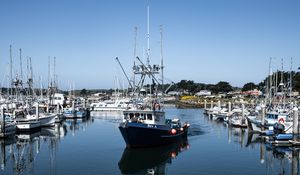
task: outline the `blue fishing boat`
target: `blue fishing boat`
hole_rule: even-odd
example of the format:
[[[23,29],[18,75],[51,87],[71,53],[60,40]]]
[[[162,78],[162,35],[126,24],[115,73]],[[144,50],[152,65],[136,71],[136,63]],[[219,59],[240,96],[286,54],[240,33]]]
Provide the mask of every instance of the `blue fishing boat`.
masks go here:
[[[149,147],[170,144],[187,137],[187,135],[189,124],[187,123],[182,124],[179,119],[166,119],[165,114],[163,101],[165,92],[171,87],[164,89],[163,81],[164,79],[163,71],[164,67],[163,62],[163,58],[162,56],[160,65],[154,64],[150,64],[149,31],[148,29],[148,41],[147,58],[145,63],[138,57],[135,58],[133,68],[134,80],[136,79],[139,81],[130,81],[117,57],[116,59],[123,71],[127,79],[132,91],[132,101],[123,112],[123,121],[119,124],[119,129],[126,143],[127,147]],[[155,75],[161,75],[161,82]],[[161,40],[162,38],[162,27],[161,29]],[[149,15],[149,7],[147,7],[148,13]],[[139,82],[136,85],[135,82]]]
[[[188,123],[181,124],[180,119],[165,119],[165,112],[160,110],[155,110],[147,109],[141,110],[135,109],[131,110],[132,109],[124,111],[124,121],[120,124],[119,129],[126,143],[127,147],[149,147],[153,146],[164,145],[174,143],[178,141],[187,137],[188,128],[190,127]]]

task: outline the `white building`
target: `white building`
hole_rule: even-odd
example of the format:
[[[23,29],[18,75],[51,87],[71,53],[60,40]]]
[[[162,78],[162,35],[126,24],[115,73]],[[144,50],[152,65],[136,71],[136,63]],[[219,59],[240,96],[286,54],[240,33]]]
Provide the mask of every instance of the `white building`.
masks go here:
[[[202,90],[198,92],[194,95],[199,96],[211,96],[211,91],[206,90]]]

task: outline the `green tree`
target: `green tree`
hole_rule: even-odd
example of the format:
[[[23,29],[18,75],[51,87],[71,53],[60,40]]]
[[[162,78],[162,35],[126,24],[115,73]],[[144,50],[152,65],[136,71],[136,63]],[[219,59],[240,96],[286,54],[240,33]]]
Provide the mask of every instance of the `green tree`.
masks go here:
[[[229,83],[224,81],[222,81],[218,82],[215,86],[215,92],[226,92],[226,93],[230,91],[232,91],[232,87]]]
[[[243,91],[247,91],[252,90],[256,88],[257,88],[257,84],[256,86],[255,83],[251,82],[246,83],[243,87],[242,90]]]
[[[82,96],[86,96],[87,94],[87,90],[86,89],[82,89],[80,92],[80,93]]]
[[[297,72],[294,77],[293,80],[293,91],[297,91],[300,92],[300,72]]]

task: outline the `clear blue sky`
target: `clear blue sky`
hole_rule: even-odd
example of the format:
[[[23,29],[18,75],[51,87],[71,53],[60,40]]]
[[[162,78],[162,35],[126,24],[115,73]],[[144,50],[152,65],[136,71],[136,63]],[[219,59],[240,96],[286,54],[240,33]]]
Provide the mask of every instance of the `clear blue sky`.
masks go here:
[[[241,86],[248,82],[260,82],[268,73],[269,57],[275,58],[272,69],[281,69],[281,58],[284,58],[284,70],[289,70],[291,56],[294,61],[294,70],[300,66],[300,1],[266,0],[253,0],[249,1],[241,0],[150,0],[150,54],[152,63],[159,63],[160,56],[160,39],[159,26],[163,24],[163,49],[165,61],[165,76],[176,82],[183,79],[206,83],[216,83],[221,80],[227,81],[234,86]],[[137,43],[137,55],[143,58],[147,47],[146,37],[147,23],[146,0],[14,0],[0,0],[0,70],[1,74],[0,81],[2,85],[6,84],[6,75],[8,75],[9,45],[13,45],[14,73],[19,72],[19,48],[23,49],[23,70],[26,71],[26,56],[32,57],[34,75],[36,80],[40,75],[43,79],[45,87],[48,73],[48,56],[56,57],[56,68],[60,89],[68,89],[70,82],[74,81],[76,89],[89,88],[115,88],[116,77],[123,78],[125,84],[127,84],[114,57],[118,57],[129,74],[132,63],[134,46],[134,27],[138,26]]]

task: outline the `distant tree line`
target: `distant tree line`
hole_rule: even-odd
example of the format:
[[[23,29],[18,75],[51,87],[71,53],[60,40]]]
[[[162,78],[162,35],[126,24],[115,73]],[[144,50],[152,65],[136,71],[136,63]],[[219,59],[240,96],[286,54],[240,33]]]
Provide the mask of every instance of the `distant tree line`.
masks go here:
[[[290,88],[290,82],[292,83],[292,90],[300,92],[300,72],[293,72],[295,71],[290,72],[278,71],[271,75],[267,76],[263,81],[257,84],[255,84],[252,82],[246,83],[243,87],[242,89],[243,91],[252,90],[255,88],[265,92],[267,87],[270,86],[270,82],[272,83],[272,87],[273,86],[279,87],[279,83],[283,83],[286,88]],[[292,80],[291,82],[290,80],[292,76]]]
[[[232,87],[229,83],[225,81],[221,81],[216,84],[215,84],[195,83],[194,81],[190,80],[182,80],[179,82],[174,84],[169,90],[170,91],[177,91],[184,92],[184,91],[189,93],[194,94],[202,90],[208,90],[212,92],[213,93],[218,93],[222,92],[226,93],[238,88],[234,87]]]
[[[221,81],[216,84],[197,83],[192,80],[182,80],[176,83],[173,83],[173,85],[169,84],[165,84],[162,88],[164,90],[168,89],[168,92],[171,91],[188,92],[186,93],[194,94],[202,90],[208,90],[212,92],[214,94],[223,93],[227,93],[231,91],[238,90],[246,91],[251,90],[257,89],[263,91],[261,92],[265,92],[267,85],[270,80],[271,77],[273,77],[272,80],[273,85],[275,85],[275,82],[277,87],[281,81],[281,76],[282,78],[283,76],[282,81],[286,86],[287,87],[289,86],[290,78],[290,72],[285,72],[278,71],[278,72],[273,74],[272,76],[268,76],[261,82],[257,84],[253,82],[249,82],[243,85],[243,87],[233,87],[230,83],[225,81]],[[93,94],[98,92],[102,92],[107,94],[110,95],[116,90],[112,89],[106,89],[99,90],[96,89],[92,90],[83,89],[79,90],[75,90],[75,94],[78,95],[85,96]],[[293,91],[300,91],[300,72],[292,72],[292,81]],[[275,75],[277,77],[277,81],[274,80]],[[123,92],[123,90],[122,90],[118,90],[116,91]],[[145,85],[145,87],[149,87],[149,85]]]
[[[192,94],[194,94],[202,90],[210,90],[213,94],[222,93],[226,93],[235,90],[239,90],[246,91],[256,89],[260,90],[264,93],[271,79],[272,85],[278,87],[281,82],[285,83],[285,87],[290,87],[290,77],[292,77],[292,87],[293,91],[297,91],[300,92],[300,72],[291,71],[293,73],[278,71],[267,77],[261,82],[257,84],[253,83],[254,82],[249,82],[243,85],[243,87],[233,87],[229,83],[225,81],[221,81],[216,84],[195,83],[193,80],[182,80],[176,83],[166,84],[160,89],[164,90],[173,91],[186,92]],[[80,90],[75,90],[75,92],[71,92],[77,96],[86,96],[97,93],[101,92],[105,94],[110,95],[115,92],[115,89],[86,89],[84,88]],[[2,87],[1,90],[2,94],[8,94],[8,88]],[[41,89],[35,89],[35,94],[40,95]],[[67,95],[70,93],[67,91],[58,90],[58,92],[63,93]],[[47,89],[42,89],[43,95],[47,95]],[[26,88],[20,93],[25,95]],[[116,90],[119,92],[123,93],[123,90]],[[149,85],[145,85],[145,87],[152,87]],[[13,87],[12,91],[15,93],[15,89]]]

